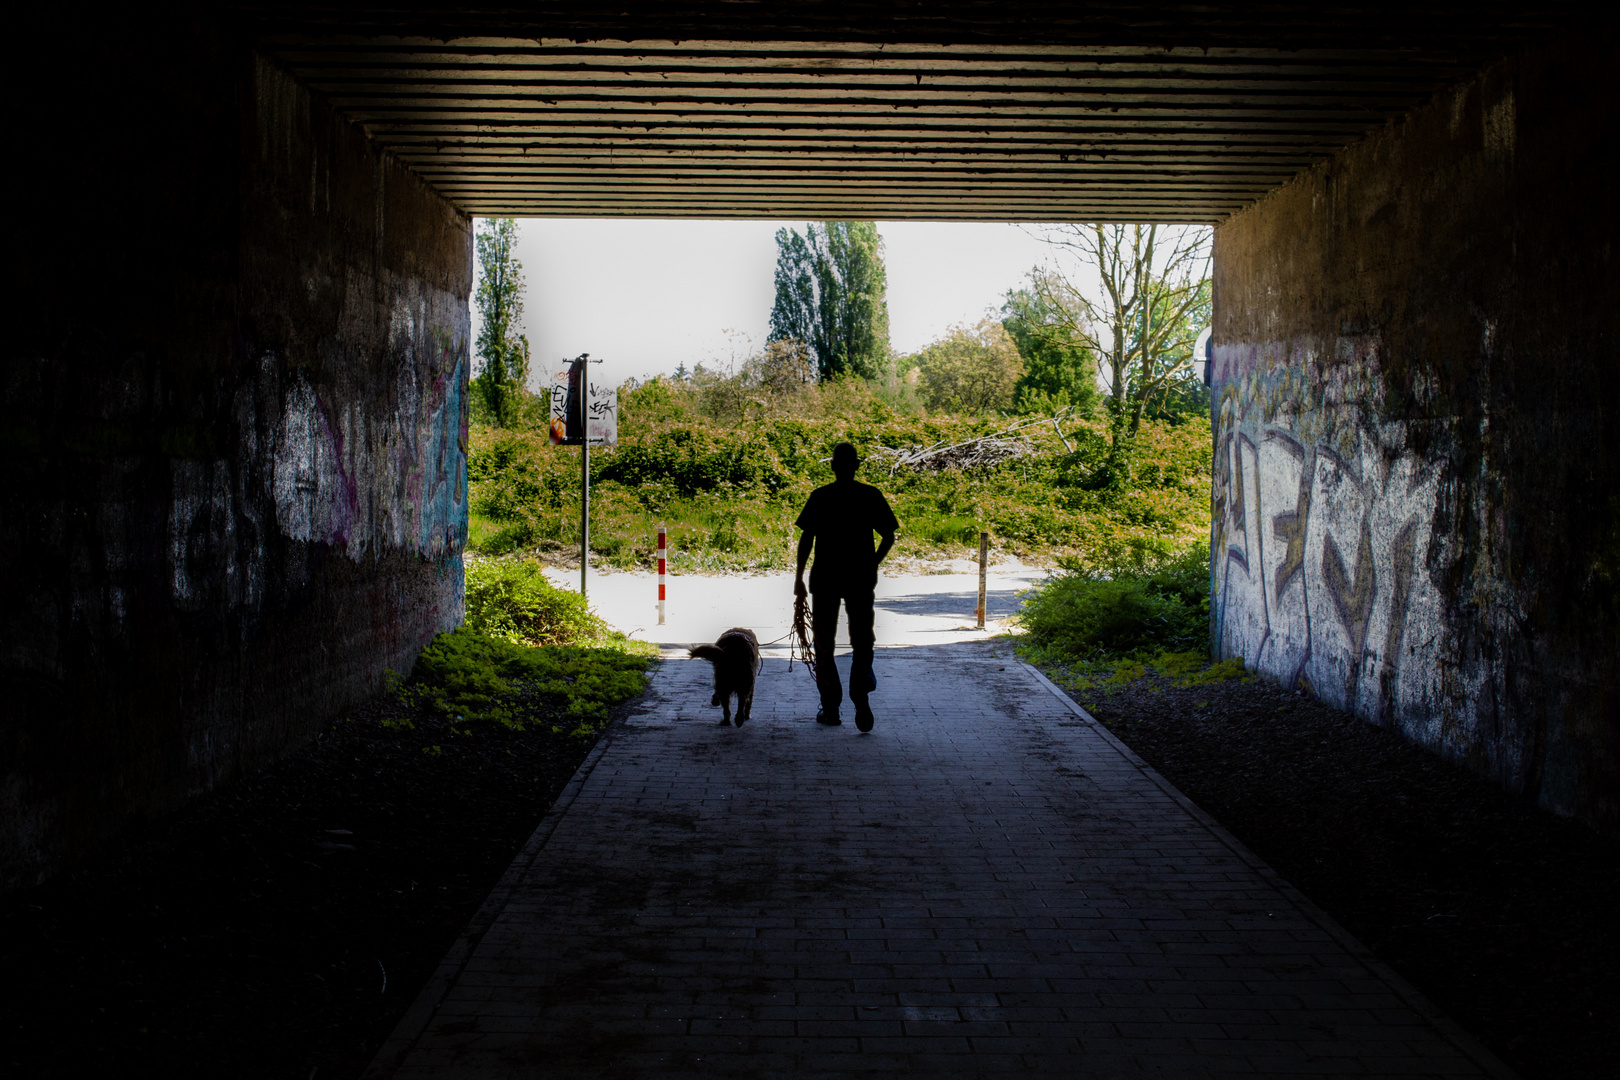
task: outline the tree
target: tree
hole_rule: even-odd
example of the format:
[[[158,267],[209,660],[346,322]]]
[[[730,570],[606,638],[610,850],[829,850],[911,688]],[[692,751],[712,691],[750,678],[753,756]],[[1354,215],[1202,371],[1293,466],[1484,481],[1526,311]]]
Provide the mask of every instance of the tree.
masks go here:
[[[750,356],[745,367],[746,376],[750,385],[757,388],[768,400],[779,401],[796,397],[816,380],[804,342],[796,339],[779,339],[767,342],[763,350]]]
[[[1002,324],[1017,346],[1025,371],[1014,388],[1014,402],[1020,412],[1049,412],[1072,407],[1087,415],[1092,411],[1098,393],[1096,358],[1088,347],[1073,337],[1069,327],[1079,322],[1074,312],[1052,310],[1051,301],[1022,288],[1007,293],[1002,310]]]
[[[1197,226],[1117,225],[1092,224],[1051,227],[1046,234],[1047,241],[1067,249],[1095,270],[1096,284],[1079,285],[1052,269],[1037,269],[1030,274],[1029,291],[1053,318],[1041,331],[1049,340],[1078,342],[1095,353],[1107,395],[1105,403],[1110,427],[1109,467],[1113,484],[1128,483],[1135,439],[1145,412],[1172,391],[1193,365],[1192,348],[1210,313],[1210,229]]]
[[[473,389],[485,415],[497,426],[506,426],[515,419],[527,389],[529,366],[529,346],[526,336],[514,333],[522,319],[524,282],[521,265],[515,255],[516,229],[512,218],[483,219],[475,239],[479,278],[475,296],[482,323],[475,350],[482,365],[473,380]]]
[[[849,372],[869,379],[881,373],[889,355],[886,277],[882,257],[882,242],[874,222],[810,222],[802,236],[796,230],[782,229],[777,234],[776,294],[770,321],[769,341],[797,340],[805,343],[814,359],[820,379],[827,380]]]
[[[1000,323],[988,317],[972,327],[959,325],[951,328],[943,338],[931,344],[911,359],[919,370],[924,399],[931,408],[980,412],[1012,405],[1014,388],[1024,369],[1016,344]]]

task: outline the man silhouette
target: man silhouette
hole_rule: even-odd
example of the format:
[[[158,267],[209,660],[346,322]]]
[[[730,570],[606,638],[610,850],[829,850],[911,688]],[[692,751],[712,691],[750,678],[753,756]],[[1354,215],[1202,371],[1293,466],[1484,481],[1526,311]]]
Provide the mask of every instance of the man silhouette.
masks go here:
[[[840,601],[846,609],[852,653],[850,696],[856,706],[856,727],[863,732],[871,731],[874,718],[867,699],[876,684],[872,661],[875,641],[873,602],[879,564],[892,548],[898,523],[883,494],[874,487],[853,480],[859,461],[854,446],[840,442],[834,449],[831,463],[836,482],[813,490],[795,525],[802,530],[797,552],[796,597],[806,596],[804,570],[814,550],[808,590],[813,604],[812,634],[821,705],[816,721],[829,725],[839,724],[842,689],[833,657]],[[882,537],[874,552],[873,533]]]

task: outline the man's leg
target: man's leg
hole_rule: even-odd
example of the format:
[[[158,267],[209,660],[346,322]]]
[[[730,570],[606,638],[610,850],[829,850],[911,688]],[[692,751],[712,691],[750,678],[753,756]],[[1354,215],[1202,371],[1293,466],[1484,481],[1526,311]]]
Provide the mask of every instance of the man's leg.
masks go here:
[[[872,728],[873,718],[868,702],[868,695],[877,686],[873,667],[875,642],[874,621],[874,594],[869,592],[845,597],[852,651],[850,695],[856,706],[856,723],[860,731],[868,731]]]
[[[836,592],[818,592],[812,595],[812,641],[817,671],[817,679],[822,705],[822,718],[829,722],[836,722],[843,694],[835,662],[836,634],[840,597]]]

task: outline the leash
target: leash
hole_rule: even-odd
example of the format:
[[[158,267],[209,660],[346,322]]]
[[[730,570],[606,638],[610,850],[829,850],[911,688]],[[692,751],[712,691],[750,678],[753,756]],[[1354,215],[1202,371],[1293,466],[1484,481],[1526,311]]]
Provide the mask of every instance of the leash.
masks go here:
[[[776,639],[760,643],[761,648],[790,641],[789,668],[791,672],[795,661],[802,662],[815,682],[816,670],[812,640],[811,624],[813,611],[806,596],[795,596],[792,624],[789,631]]]
[[[792,627],[788,635],[793,639],[790,649],[790,672],[795,659],[801,659],[814,681],[818,681],[810,630],[812,613],[807,596],[796,595],[795,600]]]

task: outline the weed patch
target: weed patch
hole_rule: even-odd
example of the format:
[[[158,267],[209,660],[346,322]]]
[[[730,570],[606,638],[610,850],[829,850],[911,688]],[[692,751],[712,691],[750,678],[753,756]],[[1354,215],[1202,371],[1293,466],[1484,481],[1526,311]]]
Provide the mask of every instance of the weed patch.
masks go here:
[[[1062,572],[1026,594],[1020,620],[1027,631],[1018,649],[1025,659],[1043,668],[1051,678],[1087,704],[1146,678],[1154,679],[1148,692],[1250,679],[1241,656],[1210,664],[1207,633],[1209,602],[1208,548],[1196,545],[1166,559],[1140,550],[1124,563],[1102,571],[1069,562]]]
[[[496,724],[519,732],[539,722],[553,730],[588,736],[601,728],[612,705],[641,693],[656,647],[611,631],[578,594],[552,586],[536,560],[474,558],[466,563],[466,623],[462,628],[440,634],[420,653],[407,684],[392,680],[391,688],[405,707],[429,707],[452,721],[464,735],[481,725]],[[384,721],[384,727],[409,731],[413,723],[408,718]]]
[[[464,725],[495,724],[522,732],[527,724],[543,720],[555,731],[571,728],[572,734],[589,735],[600,729],[612,705],[642,692],[652,649],[627,641],[603,646],[557,645],[538,647],[517,644],[464,628],[439,634],[417,659],[410,683],[399,692],[406,705],[425,705]]]

